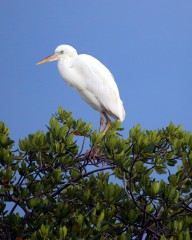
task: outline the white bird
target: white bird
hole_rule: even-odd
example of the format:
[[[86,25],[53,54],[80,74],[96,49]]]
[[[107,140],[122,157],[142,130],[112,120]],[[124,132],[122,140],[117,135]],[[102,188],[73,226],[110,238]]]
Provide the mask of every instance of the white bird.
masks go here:
[[[100,133],[102,129],[105,133],[110,125],[111,119],[110,121],[109,115],[115,119],[122,121],[125,119],[125,111],[121,100],[119,95],[119,91],[115,81],[112,75],[108,69],[99,61],[95,58],[89,55],[83,54],[78,55],[76,50],[72,46],[66,45],[60,45],[55,49],[55,53],[40,61],[36,64],[41,64],[52,61],[58,60],[58,68],[61,76],[68,84],[76,89],[84,100],[94,109],[101,113],[100,124]],[[106,120],[106,125],[104,129],[103,129],[104,121],[104,116]]]

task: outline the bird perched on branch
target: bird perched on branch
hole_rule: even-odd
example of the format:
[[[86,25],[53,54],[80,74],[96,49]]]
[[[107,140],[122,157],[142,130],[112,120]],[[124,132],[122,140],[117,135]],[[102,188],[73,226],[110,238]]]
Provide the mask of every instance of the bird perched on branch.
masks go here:
[[[125,111],[123,105],[119,95],[119,91],[115,81],[112,75],[108,69],[99,61],[95,58],[89,55],[83,54],[78,54],[76,50],[72,46],[66,45],[60,45],[55,49],[55,53],[48,57],[38,62],[37,64],[41,64],[52,61],[58,60],[58,68],[61,76],[68,84],[76,89],[84,100],[94,109],[100,112],[101,116],[100,121],[100,131],[106,132],[110,125],[111,119],[110,121],[109,115],[115,119],[122,121],[125,119]],[[104,117],[106,121],[106,125],[104,128]]]

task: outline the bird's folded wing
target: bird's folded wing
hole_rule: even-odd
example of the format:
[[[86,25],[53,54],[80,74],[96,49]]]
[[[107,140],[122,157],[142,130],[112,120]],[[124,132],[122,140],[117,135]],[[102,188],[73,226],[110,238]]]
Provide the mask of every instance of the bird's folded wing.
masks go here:
[[[80,63],[82,67],[79,67],[79,71],[81,71],[82,80],[82,84],[84,88],[85,88],[96,97],[99,101],[101,105],[106,112],[113,117],[122,121],[124,120],[125,116],[125,112],[123,106],[123,104],[120,98],[118,89],[114,79],[112,75],[108,69],[100,62],[98,60],[91,56],[82,54],[83,55],[79,55],[79,63],[78,62],[77,60],[76,65],[77,68]],[[83,64],[84,66],[83,68],[82,66]]]

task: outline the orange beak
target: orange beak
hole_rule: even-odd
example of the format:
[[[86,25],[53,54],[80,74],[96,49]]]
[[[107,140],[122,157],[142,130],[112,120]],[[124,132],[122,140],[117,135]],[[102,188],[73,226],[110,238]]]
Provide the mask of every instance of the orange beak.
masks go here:
[[[37,65],[46,63],[47,62],[53,61],[58,59],[58,55],[54,53],[54,54],[51,55],[38,62]]]

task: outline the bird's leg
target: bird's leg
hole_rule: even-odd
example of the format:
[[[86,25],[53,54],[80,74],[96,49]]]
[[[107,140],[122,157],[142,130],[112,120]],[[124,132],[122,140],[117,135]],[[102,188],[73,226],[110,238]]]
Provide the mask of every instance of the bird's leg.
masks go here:
[[[99,132],[101,132],[105,134],[105,133],[109,127],[111,123],[111,120],[110,119],[105,112],[101,112],[100,115],[101,116],[100,119],[100,125]],[[97,160],[99,157],[99,149],[98,147],[99,143],[97,143],[97,146],[93,146],[93,148],[89,151],[86,152],[84,157],[86,161],[87,160]],[[105,120],[106,120],[106,125],[104,129],[103,128]],[[104,162],[103,160],[102,163],[102,167],[104,163]]]
[[[103,114],[105,117],[106,121],[106,125],[104,131],[103,129],[104,134],[108,129],[110,127],[111,121],[110,119],[104,111]]]
[[[89,151],[86,152],[84,158],[85,156],[86,161],[87,159],[91,159],[95,160],[97,158],[98,152],[99,151],[97,147],[98,146],[93,146],[93,148]],[[105,122],[104,113],[100,112],[100,123],[99,132],[103,132],[103,127]]]
[[[103,127],[104,123],[104,120],[103,113],[100,113],[100,125],[99,132],[102,132]]]

